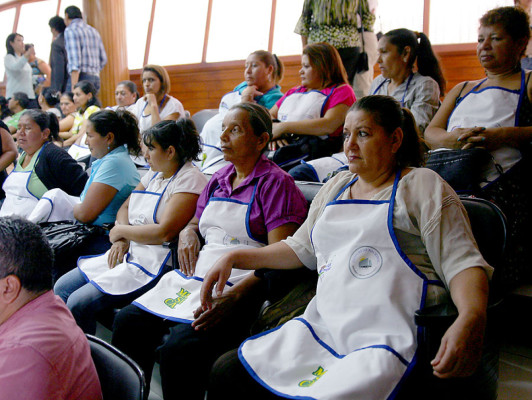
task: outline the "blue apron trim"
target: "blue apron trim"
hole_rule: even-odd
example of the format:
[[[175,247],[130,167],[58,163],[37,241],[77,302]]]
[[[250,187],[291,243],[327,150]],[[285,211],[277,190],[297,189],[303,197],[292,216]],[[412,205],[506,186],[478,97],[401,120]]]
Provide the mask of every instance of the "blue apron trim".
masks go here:
[[[261,385],[273,393],[282,397],[292,399],[314,399],[313,397],[305,396],[291,396],[273,389],[261,379],[249,364],[242,354],[242,348],[245,342],[253,340],[282,328],[282,326],[280,326],[264,332],[262,332],[247,339],[238,347],[238,356],[244,367],[251,376]],[[383,345],[373,345],[353,350],[349,354],[363,350],[374,349],[382,349],[388,351],[399,359],[407,368],[407,369],[400,382],[404,379],[405,375],[410,373],[415,362],[409,362],[402,357],[399,353],[389,346],[381,344]],[[318,343],[332,355],[340,360],[347,355],[339,355],[317,336],[313,329],[307,321],[300,317],[298,318],[294,318],[293,321],[298,321],[304,324]],[[394,391],[395,393],[397,386]]]
[[[252,233],[250,227],[250,218],[251,210],[255,197],[257,189],[258,181],[254,186],[250,200],[247,202],[230,198],[222,197],[213,197],[216,190],[220,187],[218,183],[212,190],[208,201],[206,206],[212,201],[221,201],[230,202],[242,205],[247,205],[248,207],[246,214],[245,220],[246,230],[249,237],[250,238],[259,243],[267,244],[267,240],[266,242],[262,240],[256,238]]]
[[[241,344],[238,349],[238,355],[239,359],[248,373],[250,374],[253,379],[262,386],[269,391],[281,397],[290,399],[307,400],[316,400],[315,398],[308,396],[290,396],[276,390],[272,388],[263,381],[252,368],[242,355],[242,348],[243,344]],[[268,332],[273,332],[281,327],[278,327]],[[257,335],[246,340],[246,341],[259,336]]]
[[[516,112],[514,123],[516,127],[519,126],[520,111],[526,87],[525,76],[525,72],[522,68],[521,71],[521,85],[519,94],[519,98],[517,107]]]
[[[224,157],[220,158],[214,162],[206,166],[201,168],[200,171],[203,172],[207,169],[213,166],[222,161],[224,161]]]
[[[147,194],[159,196],[160,194],[156,192],[147,191],[139,190],[134,190],[130,193],[136,193]]]
[[[52,212],[53,212],[54,205],[52,200],[50,198],[42,196],[41,200],[46,200],[50,203],[51,207],[50,213],[49,214],[46,218],[46,221],[48,221],[49,217],[50,217]]]
[[[213,198],[209,199],[209,202],[227,202],[234,203],[242,205],[247,205],[250,203],[230,198],[215,197],[211,197]]]
[[[403,95],[401,102],[400,100],[401,107],[405,107],[405,99],[409,86],[414,75],[414,73],[411,73],[408,78],[407,80],[405,89]],[[389,79],[384,79],[374,91],[371,95],[375,95],[381,88],[386,82],[391,82],[391,80]]]
[[[325,113],[325,110],[324,110],[328,102],[330,97],[331,97],[335,90],[339,85],[335,85],[332,89],[331,91],[326,97],[325,101],[324,101],[320,111],[320,116],[323,117]]]
[[[190,324],[194,321],[192,320],[184,319],[172,317],[155,312],[147,308],[141,304],[134,300],[131,304],[149,313],[159,317],[165,320],[170,320],[176,322]]]
[[[395,387],[390,395],[388,396],[387,400],[392,400],[396,398],[399,394],[399,393],[403,386],[405,381],[410,375],[412,373],[413,369],[417,364],[418,356],[418,350],[416,350],[415,354],[412,360],[408,365],[407,369]]]
[[[517,109],[516,108],[515,126],[518,126],[520,108],[525,90],[526,87],[525,82],[525,74],[523,68],[521,71],[521,87],[517,90],[513,90],[505,88],[498,86],[489,86],[477,91],[475,90],[484,83],[488,79],[486,78],[484,79],[474,87],[463,97],[460,100],[456,105],[449,116],[446,126],[448,127],[451,118],[458,105],[467,97],[471,94],[478,94],[490,89],[495,89],[513,93],[519,94],[519,99]]]
[[[203,283],[204,279],[194,275],[195,276],[190,277],[185,275],[179,270],[174,269],[174,270],[170,272],[174,272],[181,276],[183,279],[190,280],[196,280]],[[230,287],[234,286],[234,284],[227,280],[226,285]]]
[[[79,265],[79,261],[83,259],[88,259],[98,257],[103,255],[107,253],[102,253],[100,254],[84,256],[79,257],[76,263],[76,265],[79,271],[88,283],[90,280],[84,272],[80,267]]]
[[[169,252],[163,261],[156,275],[154,275],[148,272],[138,264],[128,262],[128,264],[133,265],[138,268],[142,271],[147,275],[153,278],[143,286],[132,291],[127,293],[123,293],[118,295],[109,293],[102,288],[95,282],[92,280],[88,281],[91,284],[103,293],[113,296],[127,295],[136,291],[147,285],[160,275],[164,268],[167,262],[171,255],[171,252]],[[129,258],[129,252],[128,255]],[[126,261],[127,263],[127,258]]]
[[[219,151],[222,152],[221,148],[220,148],[216,146],[204,143],[201,144],[205,147],[209,147]]]

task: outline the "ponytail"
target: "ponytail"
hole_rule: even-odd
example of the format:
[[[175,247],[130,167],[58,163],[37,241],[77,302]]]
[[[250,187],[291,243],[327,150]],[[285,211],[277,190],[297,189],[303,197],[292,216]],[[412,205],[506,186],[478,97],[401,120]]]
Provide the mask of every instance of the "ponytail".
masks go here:
[[[419,44],[417,54],[417,63],[418,71],[421,75],[428,76],[435,80],[439,86],[441,94],[445,93],[446,83],[438,60],[434,53],[430,42],[428,38],[423,32],[418,33],[419,39]]]
[[[424,76],[429,76],[437,82],[440,89],[441,94],[445,93],[446,83],[439,62],[433,51],[431,44],[427,36],[421,32],[416,32],[403,28],[388,31],[384,36],[388,39],[390,43],[397,47],[399,54],[403,53],[404,48],[408,46],[411,50],[410,56],[408,62],[408,67],[412,67],[417,60],[418,72]]]

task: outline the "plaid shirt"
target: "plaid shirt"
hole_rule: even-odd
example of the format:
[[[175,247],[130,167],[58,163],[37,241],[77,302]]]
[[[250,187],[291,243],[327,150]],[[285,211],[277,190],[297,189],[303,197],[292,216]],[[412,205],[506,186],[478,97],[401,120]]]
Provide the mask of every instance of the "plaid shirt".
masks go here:
[[[96,29],[87,25],[82,19],[78,18],[71,21],[70,25],[66,29],[64,33],[65,43],[68,59],[68,72],[77,71],[83,72],[92,75],[98,75],[105,65],[107,61],[107,57],[100,35]]]

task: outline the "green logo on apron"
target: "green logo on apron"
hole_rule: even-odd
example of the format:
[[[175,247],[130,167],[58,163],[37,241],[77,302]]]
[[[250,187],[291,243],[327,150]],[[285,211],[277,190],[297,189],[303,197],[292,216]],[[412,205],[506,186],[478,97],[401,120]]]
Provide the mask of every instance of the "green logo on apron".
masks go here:
[[[300,382],[299,382],[298,386],[303,387],[309,387],[311,386],[325,374],[328,371],[324,370],[320,365],[317,370],[311,373],[316,377],[314,379],[310,380],[304,380]]]
[[[183,288],[182,287],[178,293],[176,298],[168,298],[164,300],[164,304],[173,309],[178,305],[182,304],[189,296],[191,293]]]

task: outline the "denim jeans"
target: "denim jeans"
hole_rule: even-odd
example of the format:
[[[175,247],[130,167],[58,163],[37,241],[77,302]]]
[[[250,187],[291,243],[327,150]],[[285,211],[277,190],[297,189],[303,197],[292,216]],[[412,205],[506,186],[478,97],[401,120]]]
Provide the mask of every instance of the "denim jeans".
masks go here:
[[[54,293],[63,299],[72,313],[77,323],[85,333],[95,334],[97,317],[99,313],[107,309],[124,307],[153,287],[154,287],[160,278],[156,278],[146,285],[128,294],[116,295],[106,294],[85,279],[79,268],[75,268],[61,277],[56,283],[54,287]],[[164,270],[159,276],[163,276]]]
[[[91,82],[95,87],[97,92],[99,92],[100,88],[100,80],[99,76],[95,75],[88,74],[84,72],[80,72],[78,82],[83,80]],[[71,79],[70,74],[67,81],[67,86],[66,91],[68,92],[72,91]]]

